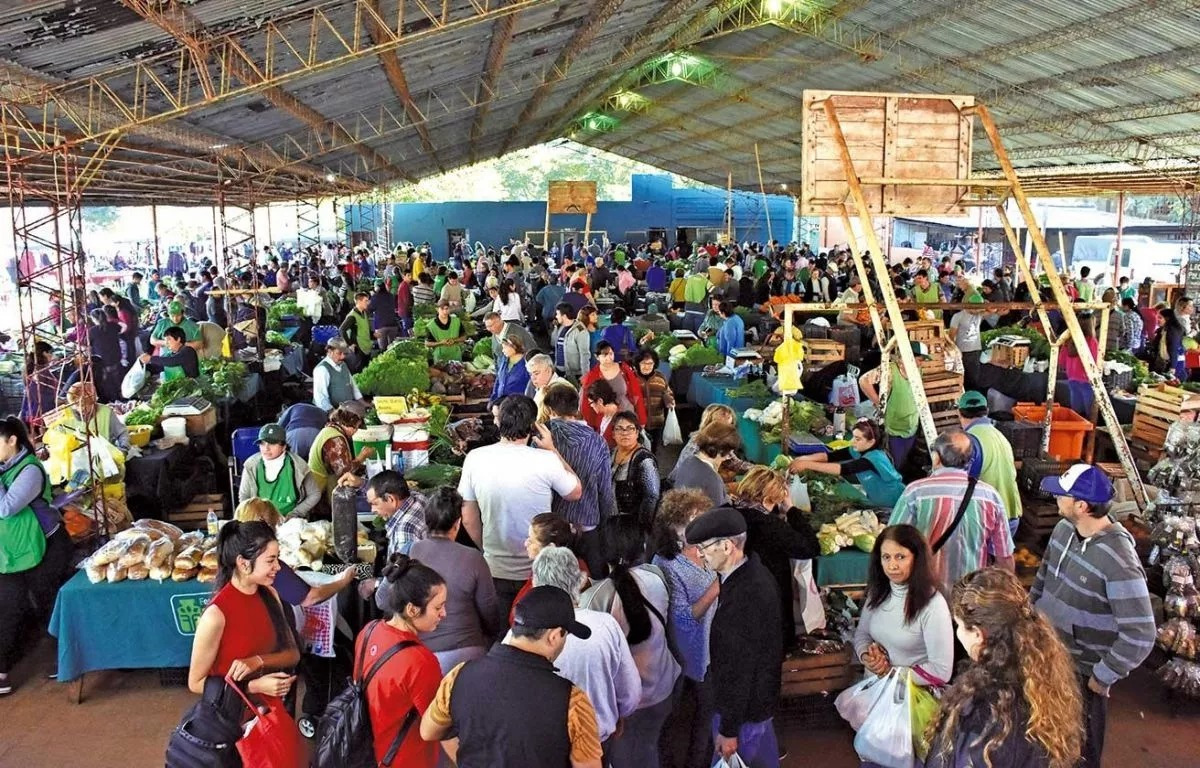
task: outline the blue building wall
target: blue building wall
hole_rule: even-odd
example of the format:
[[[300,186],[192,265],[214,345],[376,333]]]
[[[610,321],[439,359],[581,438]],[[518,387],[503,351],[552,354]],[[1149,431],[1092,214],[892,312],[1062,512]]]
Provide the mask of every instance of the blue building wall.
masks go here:
[[[665,229],[669,243],[674,243],[677,228],[694,227],[723,230],[727,190],[711,187],[698,189],[675,188],[669,176],[637,174],[632,177],[631,201],[600,201],[592,222],[592,231],[606,231],[611,241],[624,241],[627,232]],[[394,241],[429,242],[438,258],[447,253],[449,230],[468,230],[471,243],[480,241],[489,246],[507,244],[510,238],[521,238],[527,230],[541,232],[545,217],[545,201],[496,202],[411,203],[393,203],[392,233]],[[768,239],[762,195],[736,191],[733,195],[735,237],[739,241]],[[794,206],[791,197],[769,195],[767,199],[773,238],[783,242],[791,242]],[[583,230],[586,218],[581,215],[554,215],[551,220],[551,230]],[[356,209],[350,209],[351,229],[362,229],[363,220],[373,220]]]

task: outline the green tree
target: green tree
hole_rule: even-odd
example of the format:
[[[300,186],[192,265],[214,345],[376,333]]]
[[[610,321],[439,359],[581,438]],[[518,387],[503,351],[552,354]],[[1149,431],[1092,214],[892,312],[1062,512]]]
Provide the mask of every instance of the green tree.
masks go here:
[[[116,222],[119,217],[120,213],[118,208],[114,206],[84,206],[81,211],[82,222],[89,227],[95,229],[104,230],[108,229]]]

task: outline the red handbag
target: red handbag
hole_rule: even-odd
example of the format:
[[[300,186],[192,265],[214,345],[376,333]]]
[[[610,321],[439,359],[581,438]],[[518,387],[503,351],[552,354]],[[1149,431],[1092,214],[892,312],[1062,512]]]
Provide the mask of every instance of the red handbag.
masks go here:
[[[305,768],[307,762],[300,732],[294,720],[284,706],[282,700],[272,697],[266,697],[257,705],[250,700],[240,686],[227,676],[226,683],[236,692],[253,714],[253,719],[244,727],[244,736],[235,743],[241,757],[243,768]]]

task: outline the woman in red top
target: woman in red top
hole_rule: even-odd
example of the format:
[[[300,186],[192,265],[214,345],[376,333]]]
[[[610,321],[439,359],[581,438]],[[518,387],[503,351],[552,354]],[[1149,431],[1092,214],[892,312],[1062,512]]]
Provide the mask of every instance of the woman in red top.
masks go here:
[[[604,436],[610,447],[614,444],[611,433],[611,419],[618,411],[629,410],[637,414],[639,426],[645,426],[647,418],[646,406],[640,381],[634,371],[628,364],[616,361],[612,346],[607,341],[599,341],[596,346],[597,365],[585,374],[580,383],[580,414],[587,423]],[[597,408],[596,395],[600,395],[604,405],[617,405],[610,413],[603,413]],[[593,389],[593,384],[600,385]]]
[[[279,599],[272,586],[279,569],[279,548],[273,529],[265,523],[230,521],[222,527],[217,543],[218,571],[215,583],[216,593],[199,620],[194,640],[188,679],[189,690],[203,695],[205,682],[209,676],[230,677],[236,681],[249,680],[246,689],[253,694],[281,698],[286,696],[296,677],[284,671],[297,665],[300,656]]]
[[[398,552],[383,570],[375,596],[376,604],[390,617],[384,622],[374,623],[361,631],[356,642],[355,658],[364,658],[364,672],[370,669],[377,658],[398,643],[407,641],[415,644],[399,651],[388,660],[369,683],[366,691],[376,759],[380,765],[401,768],[434,768],[438,764],[439,744],[422,740],[419,727],[421,717],[433,701],[442,677],[439,664],[434,654],[419,641],[418,635],[433,631],[445,616],[447,590],[443,579],[436,571]],[[384,761],[405,722],[410,724],[390,762]],[[417,713],[410,719],[410,712],[415,709]]]

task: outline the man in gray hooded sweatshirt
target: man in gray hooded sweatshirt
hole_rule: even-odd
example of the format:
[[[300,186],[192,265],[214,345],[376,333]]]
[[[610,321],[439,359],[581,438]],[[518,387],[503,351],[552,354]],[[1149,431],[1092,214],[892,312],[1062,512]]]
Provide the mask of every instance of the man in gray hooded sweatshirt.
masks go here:
[[[1154,645],[1156,632],[1145,576],[1131,535],[1107,514],[1115,491],[1105,472],[1089,464],[1075,464],[1061,476],[1042,479],[1041,490],[1056,496],[1060,521],[1053,532],[1031,592],[1031,601],[1056,629],[1075,661],[1084,701],[1085,729],[1082,767],[1101,767],[1110,686],[1128,675],[1147,658]]]

